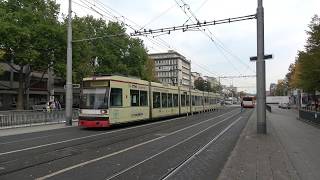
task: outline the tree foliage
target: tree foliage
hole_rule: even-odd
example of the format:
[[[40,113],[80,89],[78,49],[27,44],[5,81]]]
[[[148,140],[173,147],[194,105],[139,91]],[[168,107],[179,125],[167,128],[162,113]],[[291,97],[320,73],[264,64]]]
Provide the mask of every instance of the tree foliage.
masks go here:
[[[80,17],[73,17],[73,68],[74,68],[73,79],[76,82],[80,82],[83,77],[90,76],[97,74],[119,74],[129,76],[135,76],[147,80],[155,80],[154,65],[148,58],[147,52],[141,40],[136,38],[132,38],[125,33],[126,30],[123,24],[121,24],[114,22],[110,22],[106,23],[103,19],[97,19],[92,16]],[[62,70],[65,69],[65,64],[61,64],[61,70],[61,76],[65,76],[65,72]],[[67,18],[64,23],[67,24]]]
[[[53,66],[55,74],[65,79],[66,73],[66,60],[67,18],[62,22],[58,21],[59,5],[53,0],[0,0],[0,61],[8,64],[15,72],[19,73],[19,83],[17,108],[23,109],[23,97],[26,86],[25,81],[31,71],[39,71],[46,72],[49,66]],[[133,38],[126,34],[124,24],[120,24],[115,22],[107,22],[102,19],[97,19],[92,16],[81,17],[75,16],[72,21],[73,31],[73,82],[79,83],[83,77],[90,76],[97,74],[119,74],[139,77],[146,80],[155,80],[154,66],[154,62],[148,59],[147,51],[141,39]],[[10,60],[13,60],[16,66],[11,66]],[[30,68],[29,72],[24,71]]]
[[[305,47],[305,51],[299,51],[295,64],[290,65],[288,74],[286,76],[289,83],[288,83],[291,88],[299,88],[309,92],[314,92],[320,90],[320,32],[320,19],[316,14],[312,19],[312,20],[309,26],[309,31],[307,31],[308,38]]]
[[[204,79],[201,77],[200,77],[194,81],[195,90],[196,89],[203,91],[212,92],[213,92],[217,93],[221,91],[222,91],[222,86],[219,84],[212,84],[208,81]]]
[[[282,81],[278,83],[275,90],[274,95],[277,96],[286,96],[288,91],[288,87],[286,81]]]
[[[23,109],[23,96],[25,84],[24,85],[25,79],[31,71],[27,72],[24,71],[25,66],[29,67],[33,70],[39,70],[46,71],[48,67],[49,62],[54,62],[61,60],[62,40],[62,30],[58,20],[59,6],[52,0],[9,0],[5,1],[0,1],[0,49],[5,52],[1,62],[9,63],[12,58],[16,66],[11,66],[19,75],[19,83],[17,109]]]

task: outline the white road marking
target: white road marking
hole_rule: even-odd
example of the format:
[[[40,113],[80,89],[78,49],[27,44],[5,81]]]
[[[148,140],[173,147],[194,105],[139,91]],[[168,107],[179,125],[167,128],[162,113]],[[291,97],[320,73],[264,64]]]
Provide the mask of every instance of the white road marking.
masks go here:
[[[234,115],[224,119],[223,120],[216,123],[208,127],[203,130],[202,130],[197,133],[178,143],[163,150],[158,153],[153,155],[148,158],[125,169],[115,174],[114,174],[106,179],[107,180],[113,179],[114,178],[139,165],[154,158],[155,157],[171,149],[172,149],[177,146],[195,137],[211,128],[218,125],[219,124],[241,113],[238,113]]]
[[[62,134],[52,135],[42,136],[38,137],[28,138],[17,140],[11,141],[0,143],[0,145],[9,144],[20,142],[33,140],[38,139],[43,139],[44,138],[58,136],[64,134],[68,134],[66,133],[60,133]]]
[[[65,140],[52,143],[45,144],[31,147],[16,150],[0,153],[0,157],[1,156],[14,153],[19,152],[36,149],[39,148],[55,145],[64,143],[73,141],[78,140],[94,137],[104,135],[127,130],[134,129],[146,126],[150,126],[151,125],[164,123],[169,122],[183,118],[185,117],[178,117],[173,119],[162,121],[147,124],[131,127],[122,129],[111,131],[106,132],[82,137]],[[230,112],[232,112],[231,110]],[[227,114],[226,112],[225,114]]]
[[[183,118],[185,117],[177,117],[179,118],[175,118],[168,120],[156,122],[151,123],[137,126],[126,128],[121,129],[97,134],[75,138],[62,141],[60,141],[52,143],[45,144],[32,147],[16,150],[0,153],[0,156],[14,153],[19,152],[35,149],[43,147],[45,147],[58,144],[69,142],[77,140],[89,138],[112,133],[119,132],[123,131],[137,128],[141,127],[148,126],[156,124],[160,124],[162,123],[169,122]]]
[[[238,119],[233,122],[227,127],[222,131],[214,138],[210,141],[204,146],[191,156],[185,161],[175,169],[164,177],[163,179],[162,177],[162,180],[166,180],[167,179],[173,175],[185,165],[189,163],[192,160],[204,150],[210,145],[214,142],[226,132],[235,124],[242,119],[241,115]]]
[[[224,115],[227,115],[232,113],[236,110],[234,110],[227,113],[222,114],[216,117],[212,118],[206,120],[192,125],[175,131],[170,133],[169,132],[167,136],[161,136],[157,138],[141,143],[135,145],[121,150],[113,153],[109,154],[93,159],[65,168],[47,175],[38,178],[35,180],[43,180],[60,174],[64,173],[73,169],[87,165],[91,163],[96,162],[100,160],[105,159],[118,154],[125,152],[130,150],[141,146],[155,141],[164,138],[182,131],[198,125],[218,118]]]

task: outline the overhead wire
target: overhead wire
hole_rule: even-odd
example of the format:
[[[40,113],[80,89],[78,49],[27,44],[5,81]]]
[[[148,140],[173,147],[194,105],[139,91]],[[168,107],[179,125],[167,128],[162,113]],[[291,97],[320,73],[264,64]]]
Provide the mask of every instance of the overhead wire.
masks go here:
[[[246,68],[252,70],[250,71],[256,72],[250,68],[251,67],[244,63],[243,63],[241,59],[232,53],[231,50],[228,50],[223,43],[219,40],[218,41],[217,38],[217,37],[213,35],[213,34],[208,28],[202,29],[199,28],[203,33],[204,34],[210,39],[210,41],[214,43],[217,48],[219,46],[222,49],[216,48],[222,53],[225,58],[226,56],[221,50],[221,49],[228,53],[229,54],[234,58],[239,61],[242,65],[246,66]],[[192,11],[190,6],[182,0],[179,1],[181,1],[183,5],[179,5],[181,4],[176,1],[178,0],[174,0],[180,8],[188,18],[187,22],[190,19],[193,23],[194,21],[190,18],[193,17],[198,23],[199,21],[199,20]],[[227,59],[236,71],[240,72],[237,68],[236,69],[234,64],[227,58]],[[187,7],[187,9],[190,14],[189,16],[185,9],[182,9],[182,7]],[[220,44],[215,41],[216,38],[217,41],[221,42],[220,43]],[[205,29],[206,30],[211,34],[206,33]],[[215,38],[214,40],[213,37],[214,37]],[[210,36],[214,36],[212,37]]]
[[[190,9],[190,6],[182,0],[179,1],[181,1],[183,5],[179,5],[181,4],[176,0],[174,0],[176,3],[188,18],[186,22],[184,24],[188,21],[190,20],[192,23],[197,23],[199,22],[198,18],[194,15]],[[220,50],[222,49],[217,48],[226,60],[231,64],[235,71],[236,70],[240,75],[240,72],[232,62],[233,61],[230,61],[227,57],[226,59],[226,55]],[[209,38],[211,42],[213,42],[216,47],[217,47],[216,43],[213,39],[213,38],[208,35],[205,31],[205,29],[198,28],[199,30]],[[191,15],[189,15],[185,9],[187,9],[190,14]],[[192,18],[192,17],[197,21],[195,22],[192,19]]]
[[[96,8],[97,6],[91,2],[87,0],[79,0],[86,6],[91,10],[99,15],[109,21],[109,20],[114,21],[121,22],[126,26],[133,30],[141,29],[142,26],[139,26],[138,24],[124,16],[120,14],[120,13],[108,6],[98,0],[95,0],[96,3],[102,7],[98,9],[101,11],[103,11],[103,13],[99,12]],[[171,49],[173,49],[175,50],[171,45],[161,38],[160,37],[156,38],[155,37],[151,38],[148,36],[143,36],[145,37],[153,44],[159,47]],[[191,63],[196,65],[206,72],[214,76],[219,76],[211,70],[209,70],[205,68],[201,65],[192,61],[193,62]],[[121,17],[125,20],[129,21],[134,24],[134,25],[139,28],[135,28],[131,25],[119,19],[118,17]],[[112,17],[113,18],[107,17],[103,14],[106,13]],[[111,11],[120,16],[116,16],[109,11]],[[97,37],[97,39],[99,38],[103,38],[101,37]],[[89,38],[87,39],[91,39],[93,38]],[[155,49],[154,47],[151,48]],[[103,8],[104,10],[101,9]]]
[[[144,29],[145,27],[149,25],[153,22],[161,17],[167,13],[176,6],[174,4],[168,8],[164,11],[162,12],[158,15],[154,17],[141,27],[140,30]]]

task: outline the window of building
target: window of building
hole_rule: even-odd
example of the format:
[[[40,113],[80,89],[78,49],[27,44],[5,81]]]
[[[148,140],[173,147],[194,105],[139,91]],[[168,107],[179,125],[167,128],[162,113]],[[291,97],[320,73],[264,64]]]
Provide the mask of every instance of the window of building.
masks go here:
[[[148,95],[147,91],[140,91],[140,106],[148,106]]]
[[[170,92],[168,95],[168,107],[172,107],[173,105],[172,95]]]
[[[185,95],[183,94],[181,94],[181,106],[184,107],[185,105]]]
[[[162,108],[167,108],[168,106],[167,93],[161,93],[162,101]]]
[[[178,94],[173,94],[173,107],[178,107]]]
[[[160,101],[160,92],[153,92],[153,108],[160,108],[160,104],[161,106]]]
[[[137,90],[130,90],[130,95],[131,99],[130,97],[131,101],[131,106],[139,106],[139,98],[140,100],[139,95],[139,91]]]
[[[123,105],[122,98],[122,89],[120,88],[111,88],[110,99],[110,105],[114,107],[118,107]]]

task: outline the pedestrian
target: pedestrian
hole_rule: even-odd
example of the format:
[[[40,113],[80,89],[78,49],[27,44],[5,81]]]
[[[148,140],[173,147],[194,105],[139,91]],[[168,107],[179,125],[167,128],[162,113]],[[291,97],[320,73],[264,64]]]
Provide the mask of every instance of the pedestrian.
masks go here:
[[[52,111],[56,109],[55,102],[53,100],[50,105],[51,112]]]
[[[242,113],[243,109],[243,101],[241,101],[241,106],[240,104],[241,107],[240,109]]]
[[[55,100],[55,105],[56,109],[60,110],[61,109],[61,105],[58,100]]]
[[[47,102],[46,105],[46,111],[49,112],[50,112],[50,102]]]

